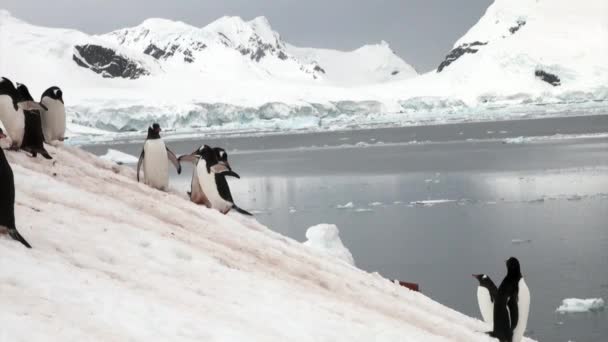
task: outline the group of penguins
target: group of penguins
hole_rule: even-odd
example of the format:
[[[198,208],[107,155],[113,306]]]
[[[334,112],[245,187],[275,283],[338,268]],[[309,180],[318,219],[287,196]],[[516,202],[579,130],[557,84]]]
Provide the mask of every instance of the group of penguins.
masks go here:
[[[65,139],[65,109],[63,101],[63,94],[60,88],[55,86],[49,88],[43,92],[40,102],[36,102],[32,97],[26,85],[17,83],[16,87],[11,80],[4,77],[0,79],[0,121],[5,129],[0,128],[0,141],[10,141],[9,149],[26,151],[34,158],[39,154],[48,159],[53,159],[44,147],[44,143],[57,144]],[[15,195],[14,176],[10,165],[7,160],[2,148],[0,148],[0,232],[6,232],[14,239],[20,242],[28,248],[32,247],[17,231],[14,212]]]
[[[477,289],[477,295],[479,307],[484,321],[493,326],[493,328],[489,335],[503,342],[520,342],[523,338],[529,316],[530,300],[530,292],[521,272],[520,264],[517,258],[511,257],[506,262],[507,274],[498,288],[487,274],[474,274],[473,276],[479,281],[479,285]]]
[[[242,214],[252,216],[252,214],[240,208],[234,203],[226,177],[241,177],[233,171],[228,161],[228,153],[222,148],[203,145],[190,154],[177,157],[165,144],[160,135],[161,129],[159,123],[154,123],[148,130],[147,137],[137,163],[137,180],[140,181],[140,172],[143,165],[144,183],[154,188],[164,191],[168,190],[169,175],[168,170],[168,163],[171,162],[177,170],[177,174],[181,174],[181,161],[190,162],[194,165],[191,183],[191,189],[187,194],[192,202],[217,210],[224,214],[233,209]]]
[[[143,165],[145,185],[167,192],[169,183],[168,162],[172,163],[180,174],[182,161],[191,162],[194,166],[191,183],[191,189],[187,194],[192,202],[217,210],[225,214],[233,209],[239,213],[252,216],[252,214],[240,208],[234,203],[226,177],[241,177],[229,166],[227,153],[223,148],[203,145],[190,154],[177,157],[165,144],[160,135],[161,129],[159,124],[155,123],[147,129],[149,131],[137,164],[137,181],[139,181],[140,170]],[[23,150],[35,157],[39,154],[48,159],[53,159],[45,149],[43,143],[54,144],[65,139],[65,111],[62,92],[60,88],[53,86],[44,91],[39,102],[34,101],[27,87],[23,84],[14,85],[9,79],[2,77],[0,81],[0,121],[6,129],[6,134],[0,127],[0,141],[10,137],[11,144],[9,148],[13,150]],[[530,293],[522,275],[519,261],[512,256],[506,262],[507,274],[498,288],[486,274],[473,275],[479,282],[477,293],[478,302],[483,319],[493,327],[489,335],[503,342],[520,342],[526,329],[529,313]],[[0,230],[6,230],[11,237],[30,249],[31,245],[17,231],[14,212],[15,190],[13,173],[2,148],[0,148]]]

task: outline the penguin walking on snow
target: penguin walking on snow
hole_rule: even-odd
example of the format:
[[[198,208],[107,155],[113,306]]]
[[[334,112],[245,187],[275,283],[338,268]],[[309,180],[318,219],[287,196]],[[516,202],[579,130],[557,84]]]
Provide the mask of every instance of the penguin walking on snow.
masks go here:
[[[3,76],[0,80],[0,120],[4,126],[7,134],[11,141],[11,149],[18,149],[21,145],[23,139],[25,128],[25,119],[23,109],[18,104],[18,96],[17,91],[13,83],[8,79]]]
[[[28,106],[23,111],[25,120],[25,127],[21,149],[31,153],[34,158],[39,153],[47,159],[53,159],[44,147],[44,137],[42,129],[41,114],[41,110],[46,110],[47,108],[43,104],[40,108],[35,110],[36,106]],[[27,103],[35,103],[27,87],[23,84],[17,83],[18,104]]]
[[[49,144],[65,140],[66,120],[66,116],[62,90],[57,85],[49,88],[42,94],[40,103],[48,109],[41,112],[42,128],[45,140]]]
[[[7,232],[15,240],[20,242],[29,249],[31,246],[19,233],[16,228],[14,211],[15,195],[14,176],[11,168],[2,149],[0,149],[0,232]],[[5,138],[6,137],[0,128],[0,139]]]
[[[489,334],[503,342],[521,342],[526,328],[529,314],[530,300],[530,292],[522,275],[519,261],[515,258],[511,256],[506,262],[508,272],[498,289],[496,299],[494,306],[493,325],[493,330]]]
[[[144,182],[148,185],[157,189],[164,191],[168,190],[169,177],[168,170],[168,160],[172,162],[180,175],[181,171],[181,166],[179,161],[175,154],[170,150],[166,146],[160,135],[161,129],[158,123],[154,123],[148,130],[148,134],[137,165],[137,181],[139,182],[140,169],[143,163],[144,173]]]
[[[494,304],[496,299],[497,293],[497,288],[491,278],[485,274],[474,274],[473,277],[477,279],[479,283],[477,290],[477,295],[478,303],[482,317],[486,323],[493,325],[493,318]]]
[[[232,209],[244,215],[253,216],[252,214],[238,207],[234,202],[225,176],[241,177],[231,169],[227,161],[227,153],[221,148],[212,148],[205,144],[189,155],[180,156],[179,160],[192,161],[195,165],[191,187],[190,197],[193,202],[203,204],[209,208],[213,208],[225,214]]]

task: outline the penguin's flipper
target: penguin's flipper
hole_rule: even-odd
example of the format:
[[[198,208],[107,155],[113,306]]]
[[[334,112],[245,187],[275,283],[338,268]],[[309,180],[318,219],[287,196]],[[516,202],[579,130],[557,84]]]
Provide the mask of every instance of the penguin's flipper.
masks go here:
[[[23,238],[17,230],[18,229],[9,229],[8,232],[11,237],[15,240],[20,242],[25,246],[28,248],[32,248],[30,244]]]
[[[18,107],[22,108],[25,111],[42,110],[47,111],[48,109],[44,104],[33,101],[24,101],[18,103]]]
[[[167,147],[166,147],[168,159],[172,162],[176,169],[178,174],[181,174],[181,164],[179,160],[173,152]]]
[[[511,333],[514,329],[517,326],[518,322],[518,310],[517,297],[516,295],[514,296],[510,296],[507,303],[507,307],[509,315]]]
[[[136,169],[137,175],[137,180],[139,183],[140,179],[140,170],[142,163],[144,159],[144,155],[145,153],[143,149],[138,160],[137,167],[137,171]]]
[[[243,209],[242,209],[235,204],[233,204],[232,209],[236,210],[237,212],[242,214],[245,215],[250,216],[254,216],[254,215]]]
[[[221,173],[221,175],[228,176],[230,176],[240,179],[240,176],[235,172],[231,170],[227,170],[229,171],[225,171]]]

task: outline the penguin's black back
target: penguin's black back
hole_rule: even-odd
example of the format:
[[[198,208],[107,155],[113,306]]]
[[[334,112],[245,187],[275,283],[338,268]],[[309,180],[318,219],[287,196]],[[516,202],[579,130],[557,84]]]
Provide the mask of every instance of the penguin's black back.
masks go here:
[[[0,225],[11,229],[15,229],[15,220],[14,211],[15,193],[14,178],[12,170],[3,150],[0,147]]]
[[[229,202],[234,203],[228,183],[225,176],[221,174],[215,174],[215,180],[219,195],[225,200]]]
[[[493,331],[490,335],[502,341],[509,342],[512,340],[513,332],[518,323],[519,318],[518,305],[519,282],[522,277],[519,266],[519,262],[515,259],[516,267],[510,264],[514,258],[511,258],[507,263],[508,267],[508,271],[507,275],[499,286],[494,306],[494,314]]]

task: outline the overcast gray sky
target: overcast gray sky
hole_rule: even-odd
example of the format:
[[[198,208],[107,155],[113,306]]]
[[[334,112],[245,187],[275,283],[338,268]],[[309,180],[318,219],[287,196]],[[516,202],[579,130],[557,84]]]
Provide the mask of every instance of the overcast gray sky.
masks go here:
[[[264,15],[269,19],[273,27],[288,42],[297,46],[332,48],[346,50],[383,40],[388,41],[395,52],[421,72],[433,69],[441,62],[456,40],[475,24],[493,0],[284,0],[50,0],[2,0],[1,8],[8,9],[13,15],[35,24],[45,26],[74,28],[89,33],[104,33],[120,28],[137,25],[146,18],[157,17],[183,21],[196,26],[203,26],[224,15],[238,15],[248,20],[256,16]]]

